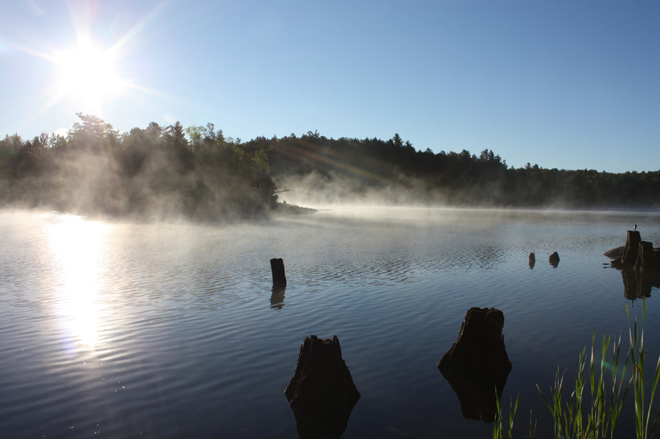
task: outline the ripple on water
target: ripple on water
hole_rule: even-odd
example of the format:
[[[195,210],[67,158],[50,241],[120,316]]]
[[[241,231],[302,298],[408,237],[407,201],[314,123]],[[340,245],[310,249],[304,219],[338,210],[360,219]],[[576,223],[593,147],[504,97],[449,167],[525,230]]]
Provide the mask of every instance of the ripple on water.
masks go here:
[[[294,371],[300,345],[306,336],[339,337],[345,360],[362,395],[342,438],[404,434],[423,436],[440,428],[450,436],[484,436],[491,427],[462,420],[457,398],[436,367],[443,354],[452,346],[469,307],[497,307],[505,313],[504,339],[513,368],[505,391],[527,395],[541,375],[572,364],[593,331],[616,333],[626,326],[622,279],[616,270],[602,270],[603,252],[622,243],[627,223],[635,221],[649,238],[660,236],[656,216],[543,213],[494,211],[386,210],[377,215],[346,218],[339,213],[258,225],[212,227],[85,222],[65,215],[0,214],[1,243],[16,249],[10,259],[4,251],[0,272],[0,412],[11,414],[0,420],[1,431],[19,432],[14,437],[87,437],[99,430],[112,437],[134,437],[135,431],[151,437],[296,437],[295,420],[282,393]],[[274,300],[268,260],[272,257],[284,257],[289,286]],[[84,258],[68,251],[63,238],[73,230],[83,231],[88,240],[75,242]],[[554,269],[546,258],[558,250],[561,263]],[[528,253],[536,253],[536,265],[529,269]],[[652,297],[647,312],[659,312]]]

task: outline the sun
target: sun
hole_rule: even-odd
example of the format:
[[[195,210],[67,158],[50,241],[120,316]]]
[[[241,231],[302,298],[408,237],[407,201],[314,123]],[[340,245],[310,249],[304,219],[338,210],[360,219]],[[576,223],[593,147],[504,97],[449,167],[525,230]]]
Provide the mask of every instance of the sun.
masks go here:
[[[55,61],[59,68],[59,77],[57,81],[57,92],[58,96],[73,98],[91,109],[98,108],[107,99],[120,92],[123,87],[123,82],[116,70],[116,57],[111,50],[102,50],[87,41],[81,41],[76,48],[61,52],[55,56]]]

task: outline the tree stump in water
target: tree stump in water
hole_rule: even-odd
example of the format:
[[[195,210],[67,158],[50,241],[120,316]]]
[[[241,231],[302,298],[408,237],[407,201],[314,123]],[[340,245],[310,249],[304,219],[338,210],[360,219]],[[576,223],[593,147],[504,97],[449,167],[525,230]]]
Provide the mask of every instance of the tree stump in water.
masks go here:
[[[636,261],[633,269],[645,275],[655,275],[660,274],[660,265],[657,259],[651,242],[640,241],[639,248]]]
[[[555,268],[557,268],[558,264],[559,264],[560,260],[559,256],[557,252],[553,252],[549,257],[549,263]]]
[[[286,279],[284,266],[283,259],[279,258],[275,258],[270,260],[271,267],[273,280],[273,288],[282,288],[286,287],[287,283]]]
[[[296,418],[298,431],[300,438],[339,438],[346,428],[348,420],[353,408],[361,396],[354,384],[350,373],[342,357],[341,348],[336,334],[332,339],[319,339],[315,334],[310,337],[306,337],[301,347],[295,371],[285,391],[288,400]]]
[[[622,259],[622,263],[626,265],[632,266],[636,263],[639,251],[639,248],[641,240],[641,234],[637,231],[633,231],[627,230],[627,238],[623,253]]]
[[[512,368],[505,349],[502,333],[504,318],[503,314],[500,310],[474,307],[469,310],[461,327],[457,340],[441,359],[438,366],[443,375],[448,381],[458,396],[464,418],[493,422],[496,417],[496,398],[500,399],[507,378]]]

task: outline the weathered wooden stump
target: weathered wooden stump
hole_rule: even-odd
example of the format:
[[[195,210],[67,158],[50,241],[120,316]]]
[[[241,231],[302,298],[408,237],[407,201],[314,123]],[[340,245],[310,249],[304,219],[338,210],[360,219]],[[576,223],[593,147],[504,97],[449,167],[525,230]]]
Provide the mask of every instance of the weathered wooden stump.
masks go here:
[[[532,268],[535,266],[535,255],[534,253],[530,253],[529,256],[529,267]]]
[[[557,267],[560,261],[559,255],[556,251],[549,256],[549,263],[555,268]]]
[[[273,288],[284,288],[287,284],[283,259],[279,258],[274,258],[270,260],[273,282]]]
[[[286,396],[297,420],[298,435],[302,438],[339,438],[344,431],[353,408],[361,396],[353,382],[351,375],[342,357],[341,348],[336,334],[332,339],[320,339],[314,335],[306,337],[301,347],[295,371],[285,391]]]
[[[465,418],[493,422],[497,415],[496,398],[500,398],[509,373],[512,369],[512,365],[507,356],[502,334],[504,319],[503,313],[499,310],[492,308],[474,308],[469,309],[461,326],[457,340],[445,354],[439,362],[438,367],[457,395],[461,404],[462,413]]]
[[[655,255],[652,242],[640,241],[636,262],[635,260],[634,270],[646,275],[656,275],[660,274],[660,265]]]
[[[637,231],[632,231],[628,230],[627,235],[626,244],[624,245],[624,249],[622,259],[622,264],[632,266],[636,263],[639,251],[639,245],[641,241],[641,234]]]

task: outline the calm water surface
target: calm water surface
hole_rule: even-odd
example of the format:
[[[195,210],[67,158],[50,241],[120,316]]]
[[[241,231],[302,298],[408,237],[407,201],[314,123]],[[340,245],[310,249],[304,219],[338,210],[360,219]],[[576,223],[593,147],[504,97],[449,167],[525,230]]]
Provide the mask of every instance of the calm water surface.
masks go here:
[[[459,400],[436,366],[455,339],[469,307],[495,307],[503,311],[506,350],[513,365],[501,401],[521,395],[517,424],[524,433],[531,408],[539,420],[539,437],[547,437],[552,428],[535,385],[548,389],[558,367],[573,374],[581,348],[590,343],[593,332],[618,334],[628,328],[621,272],[608,268],[602,252],[624,244],[626,230],[637,224],[643,239],[660,245],[660,215],[653,213],[597,213],[382,208],[376,209],[332,209],[310,216],[239,225],[136,224],[98,221],[59,213],[0,211],[0,436],[8,438],[288,438],[297,437],[295,418],[283,393],[294,370],[300,346],[305,336],[339,337],[345,361],[362,396],[353,411],[343,438],[489,437],[492,425],[462,418]],[[647,302],[646,342],[655,358],[660,352],[660,304],[656,288]],[[284,257],[289,283],[283,295],[272,293],[269,258]],[[556,250],[562,259],[556,269],[546,259]],[[632,303],[632,315],[641,315],[642,301]],[[536,267],[528,267],[528,253],[537,254]],[[631,423],[623,420],[622,433]]]

